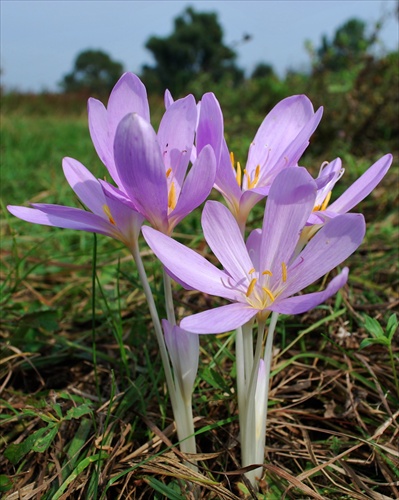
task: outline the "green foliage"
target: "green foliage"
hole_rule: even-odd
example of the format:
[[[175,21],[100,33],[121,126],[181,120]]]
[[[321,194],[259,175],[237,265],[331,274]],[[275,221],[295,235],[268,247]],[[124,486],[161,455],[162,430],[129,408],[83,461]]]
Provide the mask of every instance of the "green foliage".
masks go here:
[[[392,314],[389,318],[387,323],[386,330],[383,329],[378,321],[370,316],[364,315],[364,326],[371,335],[370,338],[363,339],[360,345],[360,349],[377,344],[385,346],[389,352],[391,365],[396,388],[397,393],[399,397],[399,381],[393,349],[393,340],[395,333],[398,333],[398,321],[396,315]]]
[[[174,30],[172,34],[164,38],[153,36],[146,42],[146,47],[152,54],[155,60],[155,66],[143,66],[142,78],[150,90],[163,91],[166,87],[174,94],[179,94],[200,75],[205,76],[209,82],[217,82],[230,79],[237,84],[243,77],[243,72],[235,66],[236,53],[223,43],[223,31],[215,13],[197,13],[193,8],[189,7],[174,20]]]
[[[11,443],[4,452],[4,456],[14,465],[21,461],[29,452],[44,453],[50,447],[60,428],[63,423],[72,419],[79,419],[84,416],[92,413],[91,407],[85,403],[79,406],[70,408],[63,417],[61,406],[57,403],[53,403],[52,408],[54,413],[31,410],[22,410],[20,413],[20,418],[37,416],[42,420],[45,426],[30,434],[26,439],[19,443]]]
[[[260,63],[258,64],[257,64],[251,75],[251,79],[276,78],[273,67],[272,65],[265,63]]]
[[[7,476],[2,474],[0,476],[0,493],[3,493],[8,491],[13,487],[13,483],[11,479]]]
[[[72,92],[83,91],[92,95],[101,96],[109,93],[123,72],[123,64],[113,60],[109,55],[102,51],[98,50],[87,50],[80,53],[76,58],[72,72],[65,75],[60,83],[61,88],[66,92]]]
[[[366,23],[356,18],[349,20],[337,29],[332,40],[329,40],[325,34],[322,38],[322,43],[320,48],[316,52],[316,58],[315,65],[317,71],[329,70],[336,71],[341,71],[345,69],[349,69],[363,60],[376,40],[375,34],[368,36],[366,34]]]
[[[370,338],[363,339],[360,345],[360,349],[368,346],[374,344],[379,344],[384,345],[388,347],[392,344],[393,336],[397,331],[398,325],[398,321],[395,314],[392,314],[388,320],[387,326],[385,331],[377,320],[369,316],[365,315],[364,327],[371,334]]]

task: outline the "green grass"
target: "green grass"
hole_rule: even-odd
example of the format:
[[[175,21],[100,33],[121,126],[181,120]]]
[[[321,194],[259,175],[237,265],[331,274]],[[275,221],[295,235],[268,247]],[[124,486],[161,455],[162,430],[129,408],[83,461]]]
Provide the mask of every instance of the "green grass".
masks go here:
[[[2,117],[2,201],[1,226],[2,262],[0,386],[0,490],[6,499],[18,491],[45,499],[68,498],[188,498],[188,479],[197,485],[203,498],[238,498],[245,489],[239,464],[238,425],[235,386],[234,342],[231,335],[201,336],[201,363],[194,396],[194,414],[197,418],[197,442],[201,455],[200,476],[185,468],[177,452],[170,405],[149,314],[131,257],[125,248],[109,238],[73,231],[30,225],[9,215],[4,205],[46,202],[80,206],[62,173],[61,162],[63,156],[75,157],[101,178],[106,173],[91,144],[85,118],[75,115],[25,115],[19,112]],[[367,335],[363,325],[363,313],[375,318],[384,326],[398,305],[398,240],[397,167],[393,167],[381,184],[359,207],[368,221],[367,237],[358,252],[347,261],[351,270],[349,286],[323,306],[298,317],[283,317],[278,326],[269,411],[265,481],[261,485],[260,498],[326,498],[331,499],[394,498],[398,492],[399,468],[397,445],[399,396],[396,392],[387,348],[378,345],[359,350],[360,343]],[[180,316],[210,306],[210,298],[175,287],[175,303]],[[356,179],[378,157],[358,159],[346,154],[342,156],[346,170],[334,197]],[[188,217],[178,229],[178,236],[204,254],[198,212]],[[141,241],[144,260],[158,304],[162,304],[161,268]],[[327,151],[324,159],[306,155],[303,162],[315,175],[322,161],[338,156],[340,151]],[[230,137],[237,158],[245,160],[246,142]],[[251,214],[251,224],[260,224],[263,211],[259,208]],[[394,339],[394,358],[398,361],[398,337]]]

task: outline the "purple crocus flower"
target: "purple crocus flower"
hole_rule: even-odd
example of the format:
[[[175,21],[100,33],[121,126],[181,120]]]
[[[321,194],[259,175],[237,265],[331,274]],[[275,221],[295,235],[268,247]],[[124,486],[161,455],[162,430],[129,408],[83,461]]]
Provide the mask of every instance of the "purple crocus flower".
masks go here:
[[[233,303],[184,318],[180,326],[194,333],[221,333],[235,329],[257,317],[263,320],[273,311],[288,314],[300,314],[318,305],[337,292],[347,281],[348,269],[344,268],[342,272],[331,281],[324,291],[292,297],[340,264],[359,247],[365,234],[365,221],[361,214],[349,214],[339,215],[324,225],[299,254],[295,257],[295,251],[301,233],[314,207],[318,186],[303,167],[291,167],[281,171],[273,183],[269,193],[262,229],[253,231],[245,244],[239,226],[229,210],[218,202],[207,201],[202,216],[202,225],[206,241],[225,269],[218,269],[199,254],[149,227],[143,227],[143,234],[148,244],[169,272],[184,286],[227,299]]]
[[[122,242],[131,250],[136,246],[141,227],[144,217],[133,208],[107,195],[104,191],[100,182],[79,162],[71,158],[63,158],[63,168],[66,179],[80,200],[90,211],[76,208],[50,204],[32,204],[32,208],[20,206],[7,206],[8,210],[15,216],[23,220],[44,225],[81,230],[107,235]]]
[[[216,162],[214,153],[210,145],[204,147],[187,174],[195,125],[195,101],[191,95],[172,104],[165,113],[157,135],[149,123],[137,114],[129,114],[123,118],[117,129],[114,146],[114,156],[116,168],[122,189],[128,199],[132,200],[137,208],[153,226],[166,234],[170,234],[178,223],[189,213],[200,205],[208,196],[213,186],[216,173]],[[190,127],[184,117],[191,114],[194,121]]]
[[[102,181],[104,189],[110,197],[137,208],[152,225],[163,232],[170,234],[179,222],[207,198],[213,186],[216,173],[216,162],[210,146],[204,148],[197,157],[194,146],[194,139],[197,122],[197,106],[193,95],[174,101],[168,92],[165,101],[167,109],[163,116],[157,134],[151,126],[148,102],[145,87],[137,76],[131,73],[125,73],[116,84],[110,95],[107,109],[100,101],[91,98],[88,103],[89,127],[93,143],[99,156],[107,168],[117,187]],[[190,159],[194,159],[192,167],[188,172]]]
[[[211,93],[207,93],[202,97],[196,141],[198,153],[207,144],[211,144],[215,152],[217,164],[217,173],[214,187],[223,195],[229,208],[237,220],[243,231],[249,212],[258,201],[268,194],[272,182],[278,173],[284,168],[297,165],[299,159],[309,144],[309,140],[321,119],[322,113],[322,107],[315,113],[311,102],[305,95],[298,95],[286,98],[277,104],[265,118],[250,145],[246,165],[242,170],[240,163],[235,161],[233,153],[230,154],[224,137],[223,115],[216,97]]]
[[[326,220],[348,212],[369,195],[387,173],[392,163],[393,158],[391,154],[386,154],[377,161],[362,175],[337,199],[329,205],[332,190],[335,184],[341,177],[344,171],[340,157],[327,164],[323,164],[318,177],[318,182],[330,177],[329,181],[318,191],[315,204],[314,211],[308,222],[311,224],[322,224]]]

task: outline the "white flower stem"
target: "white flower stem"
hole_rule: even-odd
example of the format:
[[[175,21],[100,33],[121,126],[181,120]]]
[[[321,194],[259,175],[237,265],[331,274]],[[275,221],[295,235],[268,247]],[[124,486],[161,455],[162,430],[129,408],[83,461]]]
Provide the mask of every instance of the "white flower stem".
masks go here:
[[[261,416],[260,428],[262,429],[262,433],[259,438],[256,444],[256,463],[263,463],[264,457],[264,450],[266,439],[266,426],[268,406],[269,385],[270,379],[271,363],[272,365],[273,340],[275,329],[279,315],[279,312],[273,312],[271,318],[267,334],[265,349],[264,353],[265,373],[266,380],[265,381],[265,395],[264,400],[265,402]]]
[[[259,410],[257,407],[256,395],[256,391],[258,379],[260,356],[261,357],[263,341],[265,326],[265,322],[258,320],[258,328],[255,352],[253,359],[251,372],[247,385],[247,404],[245,410],[246,414],[245,423],[245,427],[243,431],[245,435],[245,444],[246,448],[243,457],[245,457],[246,463],[243,462],[243,466],[259,463],[256,459],[256,446],[257,442],[256,433],[257,421],[256,417]],[[257,469],[250,471],[245,474],[246,476],[253,486],[256,486],[256,477],[260,477],[262,473],[262,469]]]
[[[176,325],[176,319],[174,309],[171,279],[163,266],[163,277],[164,287],[165,303],[168,322],[172,325]]]
[[[254,464],[262,464],[264,460],[264,451],[266,432],[266,425],[268,398],[268,392],[272,354],[273,337],[279,313],[273,312],[268,330],[264,354],[264,365],[265,380],[259,380],[259,367],[264,339],[265,327],[265,321],[259,320],[255,353],[253,353],[252,328],[252,322],[248,323],[241,329],[237,329],[236,338],[237,382],[242,459],[242,467]],[[260,467],[244,474],[255,488],[257,487],[256,479],[262,476],[263,471]],[[261,398],[257,392],[258,386],[261,391]],[[264,385],[264,394],[262,394]]]
[[[246,452],[247,448],[245,440],[245,434],[244,430],[246,427],[246,409],[247,405],[245,371],[244,348],[242,327],[239,327],[236,331],[236,366],[237,388],[238,411],[239,415],[240,440],[241,442],[242,464],[244,461],[244,455]]]
[[[236,331],[236,370],[237,374],[238,396],[239,398],[242,397],[245,403],[246,386],[245,377],[245,366],[244,357],[243,338],[242,327],[239,327]],[[240,401],[237,402],[240,404]]]
[[[193,423],[191,405],[191,401],[185,402],[182,396],[181,389],[178,384],[175,385],[174,381],[161,325],[153,296],[141,257],[138,245],[134,245],[131,249],[132,254],[136,264],[139,275],[147,301],[155,332],[159,347],[169,393],[177,430],[178,438],[181,443],[181,451],[189,453],[196,453],[195,441]],[[165,283],[165,289],[169,287],[169,291],[165,293],[165,297],[171,297],[171,284],[169,279],[169,284]],[[167,304],[167,309],[170,315],[170,304]]]
[[[244,372],[245,376],[246,388],[248,389],[249,382],[253,366],[253,361],[254,357],[253,350],[253,341],[252,324],[252,320],[242,326],[243,338],[244,362]]]
[[[159,347],[167,384],[173,409],[176,407],[176,391],[168,356],[162,329],[152,292],[149,284],[138,246],[137,244],[136,246],[132,248],[132,254],[136,264],[139,276],[147,301],[155,332]]]
[[[177,407],[173,409],[175,417],[177,432],[181,451],[185,453],[196,454],[196,449],[195,432],[194,428],[192,406],[192,397],[185,394],[182,384],[179,380],[179,374],[174,373]],[[171,279],[163,266],[163,276],[164,286],[165,304],[168,322],[172,325],[176,325],[176,319],[174,309]],[[196,462],[190,464],[186,462],[185,464],[195,470],[199,470],[196,466]]]

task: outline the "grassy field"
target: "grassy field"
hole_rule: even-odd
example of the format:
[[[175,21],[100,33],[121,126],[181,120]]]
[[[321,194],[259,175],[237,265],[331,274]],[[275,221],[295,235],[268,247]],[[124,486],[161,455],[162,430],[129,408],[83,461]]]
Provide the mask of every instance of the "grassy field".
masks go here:
[[[194,395],[194,408],[201,472],[197,475],[182,464],[159,355],[146,304],[130,254],[119,242],[87,233],[30,225],[9,215],[4,205],[43,202],[79,206],[61,171],[62,156],[75,157],[101,178],[106,173],[90,142],[84,107],[81,113],[36,115],[15,112],[2,116],[1,187],[2,316],[0,338],[0,492],[5,499],[102,499],[193,498],[215,499],[256,498],[245,486],[240,465],[235,377],[234,339],[231,335],[201,336],[201,362]],[[265,477],[260,486],[259,499],[374,499],[399,498],[399,397],[391,362],[398,368],[398,335],[393,336],[393,359],[384,344],[359,349],[361,341],[370,335],[365,327],[365,314],[375,319],[385,329],[389,318],[398,308],[398,170],[395,164],[379,186],[357,209],[365,215],[368,226],[366,239],[358,251],[345,264],[351,268],[349,283],[337,296],[309,313],[295,317],[286,316],[279,321],[274,354],[267,435]],[[339,151],[326,151],[325,157],[311,157],[311,146],[302,163],[315,175],[322,161],[342,155],[346,172],[334,194],[334,198],[382,154],[360,159]],[[174,294],[179,317],[219,302],[196,292],[186,292],[176,285]],[[198,210],[179,226],[177,236],[199,251],[207,254],[201,235]],[[162,309],[162,270],[142,240],[142,253],[154,293]],[[238,159],[244,160],[248,142],[255,131],[249,127],[245,139],[235,136],[226,116],[228,140]],[[260,225],[262,210],[253,211],[251,224]],[[188,490],[188,484],[196,484],[194,492]]]

